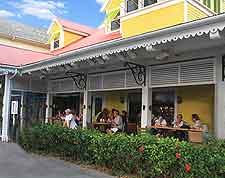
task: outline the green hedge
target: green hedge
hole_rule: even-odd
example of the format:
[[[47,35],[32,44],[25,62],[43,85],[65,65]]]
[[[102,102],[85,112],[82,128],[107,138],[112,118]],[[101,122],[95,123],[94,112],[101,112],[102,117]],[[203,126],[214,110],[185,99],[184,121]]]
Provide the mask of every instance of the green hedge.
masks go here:
[[[103,134],[93,130],[82,129],[72,130],[53,125],[39,125],[22,132],[20,139],[20,143],[25,150],[38,153],[52,154],[58,156],[63,156],[63,158],[69,158],[77,161],[81,161],[87,164],[93,164],[111,169],[116,175],[129,174],[134,174],[140,177],[151,178],[225,178],[225,141],[213,141],[206,145],[192,145],[186,142],[180,142],[175,139],[167,138],[160,139],[146,135],[131,136],[123,134]]]

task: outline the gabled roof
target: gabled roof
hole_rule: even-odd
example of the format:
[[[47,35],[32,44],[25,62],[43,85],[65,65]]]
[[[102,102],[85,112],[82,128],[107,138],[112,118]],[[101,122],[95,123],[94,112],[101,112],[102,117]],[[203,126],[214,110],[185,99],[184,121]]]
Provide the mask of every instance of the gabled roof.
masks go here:
[[[95,32],[95,29],[92,28],[81,24],[76,23],[66,20],[58,18],[56,20],[60,23],[65,30],[67,30],[77,32],[83,33],[89,35],[90,35]]]
[[[57,55],[71,51],[90,46],[101,43],[108,41],[110,41],[121,38],[121,34],[118,32],[109,33],[105,33],[105,29],[103,28],[99,29],[97,29],[93,34],[87,37],[74,42],[63,48],[53,51],[53,53]]]
[[[8,46],[0,44],[0,65],[4,65],[19,66],[26,64],[30,64],[33,63],[46,59],[50,58],[54,56],[53,54],[46,53],[33,51],[31,50],[23,49],[10,46]]]
[[[48,36],[47,31],[46,29],[38,28],[27,25],[9,20],[4,19],[0,19],[0,35],[13,37],[21,39],[30,41],[35,42],[46,44],[48,40]]]

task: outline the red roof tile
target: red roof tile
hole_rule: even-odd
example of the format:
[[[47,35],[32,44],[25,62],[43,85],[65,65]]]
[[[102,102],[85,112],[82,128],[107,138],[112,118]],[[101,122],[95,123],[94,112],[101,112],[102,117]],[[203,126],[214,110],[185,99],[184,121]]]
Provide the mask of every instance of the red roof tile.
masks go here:
[[[36,62],[53,57],[54,55],[47,53],[38,52],[24,49],[4,45],[0,44],[0,64],[4,65],[8,65],[17,66],[28,64]]]
[[[78,41],[76,41],[68,45],[63,48],[53,51],[54,54],[57,55],[67,52],[71,51],[76,50],[87,47],[101,43],[117,39],[121,38],[121,34],[119,32],[105,33],[105,29],[103,28],[99,29],[97,29],[96,32],[89,36]]]
[[[58,22],[66,29],[72,30],[73,31],[77,31],[82,33],[86,33],[86,34],[90,35],[95,32],[96,29],[94,29],[90,27],[76,23],[66,20],[58,18],[57,17]]]

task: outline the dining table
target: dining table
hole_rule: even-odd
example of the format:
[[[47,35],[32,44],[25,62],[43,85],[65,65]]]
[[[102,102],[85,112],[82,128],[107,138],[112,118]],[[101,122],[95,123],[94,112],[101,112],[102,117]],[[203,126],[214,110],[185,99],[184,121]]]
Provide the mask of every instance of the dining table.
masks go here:
[[[95,122],[97,123],[93,123],[93,127],[98,130],[102,132],[106,132],[106,131],[109,127],[110,129],[111,123],[107,122]]]
[[[185,128],[174,127],[162,126],[149,126],[146,128],[153,129],[158,129],[166,131],[178,132],[177,131],[183,132],[187,132],[188,134],[188,141],[194,143],[202,143],[204,140],[203,129],[199,129],[189,128],[191,129]]]

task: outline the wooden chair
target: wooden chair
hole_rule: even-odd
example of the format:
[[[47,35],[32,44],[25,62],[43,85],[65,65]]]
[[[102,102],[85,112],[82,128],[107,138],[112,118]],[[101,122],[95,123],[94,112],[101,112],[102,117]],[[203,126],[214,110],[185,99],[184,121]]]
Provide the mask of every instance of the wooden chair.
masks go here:
[[[138,134],[146,134],[147,133],[149,129],[147,128],[143,128],[139,127],[138,130]]]
[[[195,131],[188,131],[188,138],[190,142],[195,143],[203,143],[204,139],[203,136],[203,132]]]
[[[137,124],[135,123],[128,123],[127,126],[127,133],[130,134],[132,133],[137,134]]]

